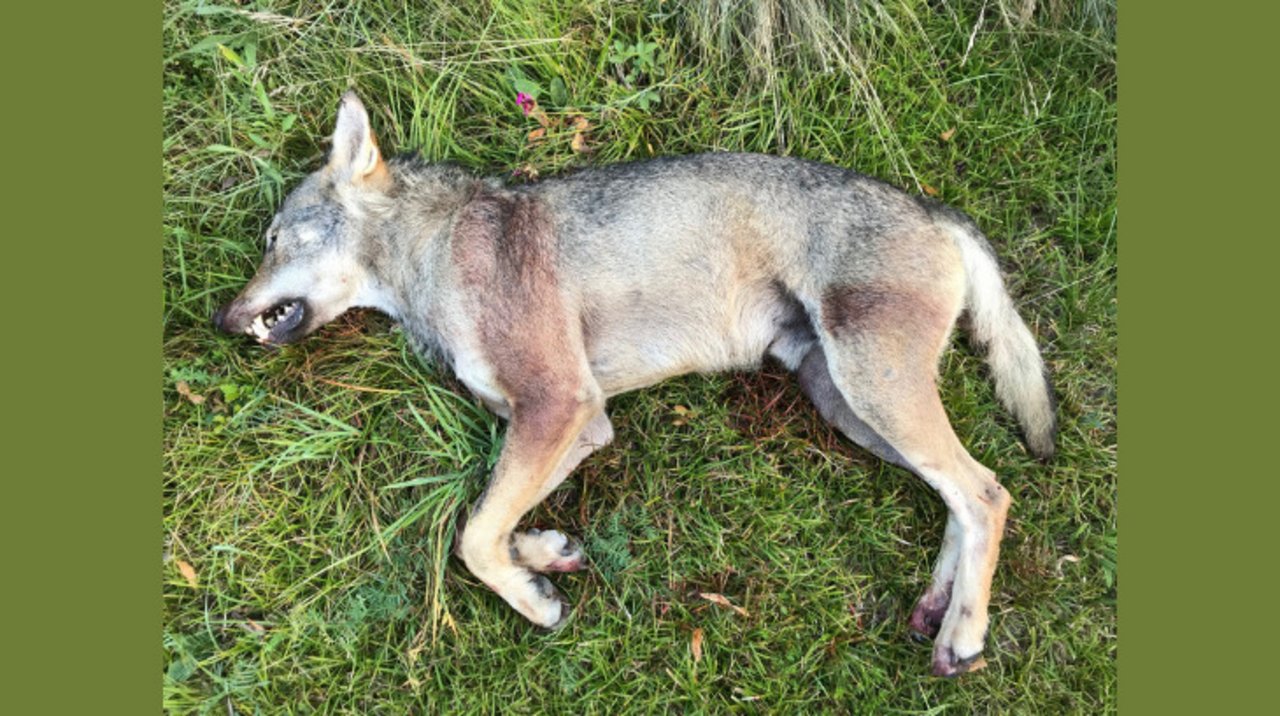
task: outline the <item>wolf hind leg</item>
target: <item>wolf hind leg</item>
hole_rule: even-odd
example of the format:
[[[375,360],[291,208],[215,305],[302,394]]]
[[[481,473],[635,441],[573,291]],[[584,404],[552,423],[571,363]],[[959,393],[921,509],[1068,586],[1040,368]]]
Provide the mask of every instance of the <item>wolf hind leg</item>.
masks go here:
[[[797,371],[801,387],[817,408],[821,416],[850,439],[881,459],[907,469],[914,469],[897,450],[854,413],[831,378],[826,355],[821,346],[815,344],[803,358]],[[959,555],[960,525],[949,513],[945,534],[930,586],[918,601],[910,619],[910,626],[916,632],[931,639],[937,635],[949,603]]]
[[[831,378],[825,352],[816,344],[803,359],[797,372],[801,386],[824,418],[849,438],[883,460],[908,469],[913,468],[897,450],[854,413]],[[937,635],[949,603],[959,557],[960,527],[954,516],[948,514],[945,534],[930,585],[918,601],[910,619],[910,626],[916,632],[931,639]]]
[[[854,413],[831,377],[826,354],[820,345],[815,344],[803,358],[797,371],[801,387],[817,408],[821,416],[838,429],[851,440],[885,461],[910,469],[902,455]]]
[[[816,323],[820,341],[802,361],[799,372],[802,385],[826,418],[849,437],[881,457],[912,470],[938,492],[949,510],[948,529],[931,584],[913,614],[912,626],[927,634],[935,632],[933,673],[950,676],[984,667],[981,656],[987,628],[989,592],[1010,499],[991,471],[972,458],[954,434],[936,389],[936,365],[960,308],[961,295],[923,288],[860,288],[829,290]]]

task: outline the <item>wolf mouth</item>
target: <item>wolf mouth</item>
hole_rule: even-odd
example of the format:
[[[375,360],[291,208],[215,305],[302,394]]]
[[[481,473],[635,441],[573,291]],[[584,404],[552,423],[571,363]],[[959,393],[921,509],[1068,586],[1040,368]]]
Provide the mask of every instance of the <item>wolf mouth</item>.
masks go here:
[[[276,343],[285,342],[290,336],[302,323],[306,312],[303,301],[299,298],[280,303],[255,317],[252,323],[245,328],[245,333],[251,335],[260,343]]]

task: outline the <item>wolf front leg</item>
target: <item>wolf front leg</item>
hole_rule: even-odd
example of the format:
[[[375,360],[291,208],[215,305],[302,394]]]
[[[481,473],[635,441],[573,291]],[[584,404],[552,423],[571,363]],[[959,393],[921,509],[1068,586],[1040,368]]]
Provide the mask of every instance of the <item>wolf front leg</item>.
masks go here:
[[[470,571],[530,621],[544,628],[555,628],[562,623],[570,611],[567,602],[547,578],[532,570],[557,571],[553,564],[541,564],[541,557],[526,553],[538,542],[530,534],[516,536],[512,533],[520,519],[560,484],[585,456],[612,438],[612,429],[603,411],[604,401],[597,393],[587,399],[559,399],[529,404],[515,403],[504,446],[489,486],[467,521],[461,537],[459,553]],[[580,561],[580,555],[565,554],[565,559]]]

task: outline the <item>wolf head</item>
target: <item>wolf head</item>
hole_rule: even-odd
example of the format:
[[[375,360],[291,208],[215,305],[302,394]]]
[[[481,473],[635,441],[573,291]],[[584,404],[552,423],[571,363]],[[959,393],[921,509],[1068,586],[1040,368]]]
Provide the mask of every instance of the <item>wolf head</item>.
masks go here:
[[[265,233],[264,258],[255,275],[234,300],[220,309],[214,317],[215,326],[229,333],[248,333],[264,344],[284,344],[298,340],[354,306],[384,307],[373,277],[362,260],[361,246],[370,214],[384,201],[391,179],[376,142],[366,110],[353,91],[342,96],[328,164],[310,175],[287,197]]]

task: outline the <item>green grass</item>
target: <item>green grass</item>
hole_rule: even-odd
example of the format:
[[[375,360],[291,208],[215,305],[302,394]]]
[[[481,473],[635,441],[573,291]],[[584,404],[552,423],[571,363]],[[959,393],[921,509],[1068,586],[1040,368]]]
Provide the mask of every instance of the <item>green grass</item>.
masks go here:
[[[717,15],[708,4],[492,1],[465,10],[450,3],[167,5],[165,19],[164,150],[164,706],[173,713],[637,712],[1094,713],[1116,710],[1116,139],[1114,3],[1049,3],[1020,23],[1015,2],[865,2],[824,13],[805,2],[778,2],[770,41],[752,14]],[[453,379],[415,361],[387,318],[366,311],[349,314],[300,344],[272,352],[214,332],[208,317],[253,273],[261,234],[282,194],[323,160],[338,95],[351,83],[361,92],[386,151],[416,151],[500,176],[531,167],[544,176],[582,165],[711,149],[782,153],[851,166],[915,192],[928,189],[972,215],[992,238],[1026,318],[1041,339],[1060,403],[1059,453],[1047,467],[1028,457],[1009,415],[997,406],[982,363],[961,340],[942,362],[942,392],[957,431],[976,457],[999,473],[1015,499],[993,592],[988,670],[952,682],[928,677],[929,647],[909,639],[905,618],[927,581],[945,518],[940,501],[919,479],[870,457],[825,426],[782,370],[680,378],[610,402],[618,441],[592,457],[526,521],[584,536],[593,568],[555,580],[576,606],[568,627],[549,636],[534,630],[448,556],[455,515],[480,492],[501,443],[501,429]],[[536,84],[551,118],[586,117],[590,153],[576,153],[563,127],[532,148],[525,137],[537,124],[515,105],[514,77]],[[719,592],[749,612],[745,617],[701,599],[697,592]],[[695,628],[706,635],[700,662],[690,652]],[[199,586],[189,586],[177,563],[194,566]]]

